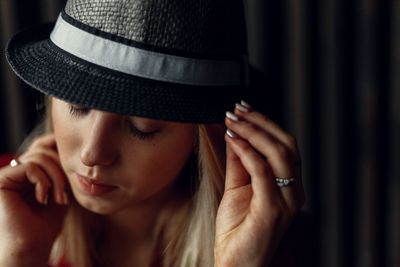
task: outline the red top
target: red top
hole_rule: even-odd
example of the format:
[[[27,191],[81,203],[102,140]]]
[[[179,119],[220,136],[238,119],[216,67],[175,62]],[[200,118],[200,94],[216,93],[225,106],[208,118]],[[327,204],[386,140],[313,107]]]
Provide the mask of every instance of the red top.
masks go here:
[[[73,267],[64,259],[63,258],[57,266],[54,267]]]
[[[14,158],[14,156],[10,154],[6,154],[4,155],[0,155],[0,167],[2,167],[8,165],[13,158]]]

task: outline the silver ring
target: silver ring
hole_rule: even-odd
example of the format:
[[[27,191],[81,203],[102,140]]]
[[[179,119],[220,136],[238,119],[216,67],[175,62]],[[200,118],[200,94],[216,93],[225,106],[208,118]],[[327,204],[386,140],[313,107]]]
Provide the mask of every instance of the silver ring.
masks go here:
[[[292,186],[295,182],[295,178],[275,178],[275,180],[276,184],[280,187],[288,187]]]
[[[21,163],[16,159],[12,159],[9,164],[11,167],[15,167],[19,165]]]

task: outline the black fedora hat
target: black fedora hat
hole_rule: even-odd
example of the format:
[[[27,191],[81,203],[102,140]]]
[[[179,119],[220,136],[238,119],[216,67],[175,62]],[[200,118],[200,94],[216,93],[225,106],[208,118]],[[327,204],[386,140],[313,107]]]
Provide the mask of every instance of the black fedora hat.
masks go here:
[[[121,114],[184,122],[209,123],[222,121],[226,110],[232,108],[235,101],[240,100],[244,95],[247,82],[246,43],[246,36],[243,5],[242,0],[69,0],[56,23],[40,25],[23,31],[14,36],[9,42],[6,49],[6,57],[14,72],[28,84],[44,93],[69,102],[87,107]]]

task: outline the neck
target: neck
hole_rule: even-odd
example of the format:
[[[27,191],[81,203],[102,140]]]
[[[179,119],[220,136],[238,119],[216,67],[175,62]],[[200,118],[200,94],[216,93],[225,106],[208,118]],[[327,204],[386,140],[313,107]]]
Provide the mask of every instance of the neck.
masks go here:
[[[162,241],[160,220],[164,209],[171,205],[171,191],[168,191],[154,197],[147,201],[143,201],[128,208],[111,215],[104,217],[104,223],[102,229],[102,242],[99,243],[99,253],[110,266],[137,266],[150,266],[154,261],[155,257],[158,257],[160,243]]]
[[[145,205],[141,204],[128,209],[106,217],[104,225],[104,231],[105,237],[109,237],[106,239],[115,239],[119,242],[124,241],[131,241],[128,243],[139,243],[153,238],[156,233],[155,232],[156,226],[162,206]]]

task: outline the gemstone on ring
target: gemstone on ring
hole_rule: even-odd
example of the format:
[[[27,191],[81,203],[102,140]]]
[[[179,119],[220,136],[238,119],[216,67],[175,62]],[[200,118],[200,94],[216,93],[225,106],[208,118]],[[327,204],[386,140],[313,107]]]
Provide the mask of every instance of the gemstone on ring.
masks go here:
[[[292,186],[295,182],[295,178],[275,178],[275,180],[276,184],[280,187],[287,187]]]
[[[12,159],[9,164],[11,167],[15,167],[19,165],[20,164],[18,160],[16,159]]]

